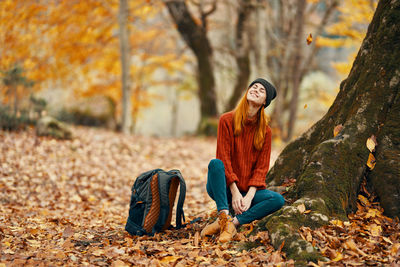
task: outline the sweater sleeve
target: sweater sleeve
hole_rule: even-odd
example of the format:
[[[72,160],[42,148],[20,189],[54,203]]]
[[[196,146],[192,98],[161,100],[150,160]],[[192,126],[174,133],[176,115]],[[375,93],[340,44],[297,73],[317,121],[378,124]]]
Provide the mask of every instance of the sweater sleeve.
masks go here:
[[[237,176],[233,171],[232,164],[232,156],[231,149],[234,136],[232,124],[230,123],[229,118],[231,116],[221,116],[218,126],[217,141],[217,148],[216,155],[217,159],[219,159],[224,163],[226,180],[228,186],[234,182],[238,182],[239,180]]]
[[[271,148],[271,131],[270,127],[267,126],[267,130],[263,146],[254,168],[252,175],[249,181],[248,186],[254,186],[260,189],[264,189],[266,186],[266,174],[268,173],[270,160]]]

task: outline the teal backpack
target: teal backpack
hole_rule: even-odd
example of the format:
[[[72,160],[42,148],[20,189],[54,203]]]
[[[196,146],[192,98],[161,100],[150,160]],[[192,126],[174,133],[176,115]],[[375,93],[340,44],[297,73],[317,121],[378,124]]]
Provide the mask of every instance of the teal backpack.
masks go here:
[[[131,235],[153,235],[154,233],[163,231],[171,227],[172,212],[176,196],[178,186],[180,185],[180,189],[176,212],[176,229],[182,228],[182,220],[185,221],[183,208],[186,192],[186,187],[185,182],[179,170],[175,170],[165,171],[161,169],[155,169],[143,173],[136,178],[131,190],[131,196],[129,214],[125,228]]]

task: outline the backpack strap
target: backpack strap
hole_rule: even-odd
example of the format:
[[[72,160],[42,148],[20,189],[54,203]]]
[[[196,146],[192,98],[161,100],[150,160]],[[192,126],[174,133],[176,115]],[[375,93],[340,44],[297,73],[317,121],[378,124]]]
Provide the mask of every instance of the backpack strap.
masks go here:
[[[180,189],[179,198],[177,203],[176,216],[176,229],[182,228],[182,221],[185,222],[185,218],[183,209],[183,205],[185,200],[186,190],[186,185],[184,180],[179,170],[173,170],[169,171],[172,172],[179,178],[180,184]]]

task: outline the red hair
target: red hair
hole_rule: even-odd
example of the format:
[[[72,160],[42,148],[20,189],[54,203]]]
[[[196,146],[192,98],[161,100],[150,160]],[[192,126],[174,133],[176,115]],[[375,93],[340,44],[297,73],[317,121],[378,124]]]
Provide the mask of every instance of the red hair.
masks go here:
[[[247,101],[247,90],[236,107],[234,111],[234,135],[240,135],[242,131],[242,127],[248,115],[249,105]],[[257,113],[257,123],[258,125],[254,137],[253,145],[257,150],[261,150],[265,139],[266,131],[268,123],[265,113],[262,106]]]

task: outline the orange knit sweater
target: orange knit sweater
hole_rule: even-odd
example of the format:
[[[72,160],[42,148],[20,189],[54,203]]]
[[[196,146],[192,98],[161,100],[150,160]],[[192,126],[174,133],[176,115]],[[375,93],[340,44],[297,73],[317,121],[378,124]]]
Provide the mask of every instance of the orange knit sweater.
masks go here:
[[[254,186],[258,189],[265,189],[266,187],[265,178],[269,168],[271,145],[271,130],[268,125],[265,140],[262,149],[258,150],[254,147],[253,142],[254,135],[257,128],[257,123],[256,119],[247,119],[244,123],[241,134],[236,137],[234,134],[233,111],[221,115],[220,120],[219,119],[217,142],[217,146],[216,157],[224,163],[227,186],[234,182],[236,182],[238,189],[242,192],[247,192],[250,186]]]

